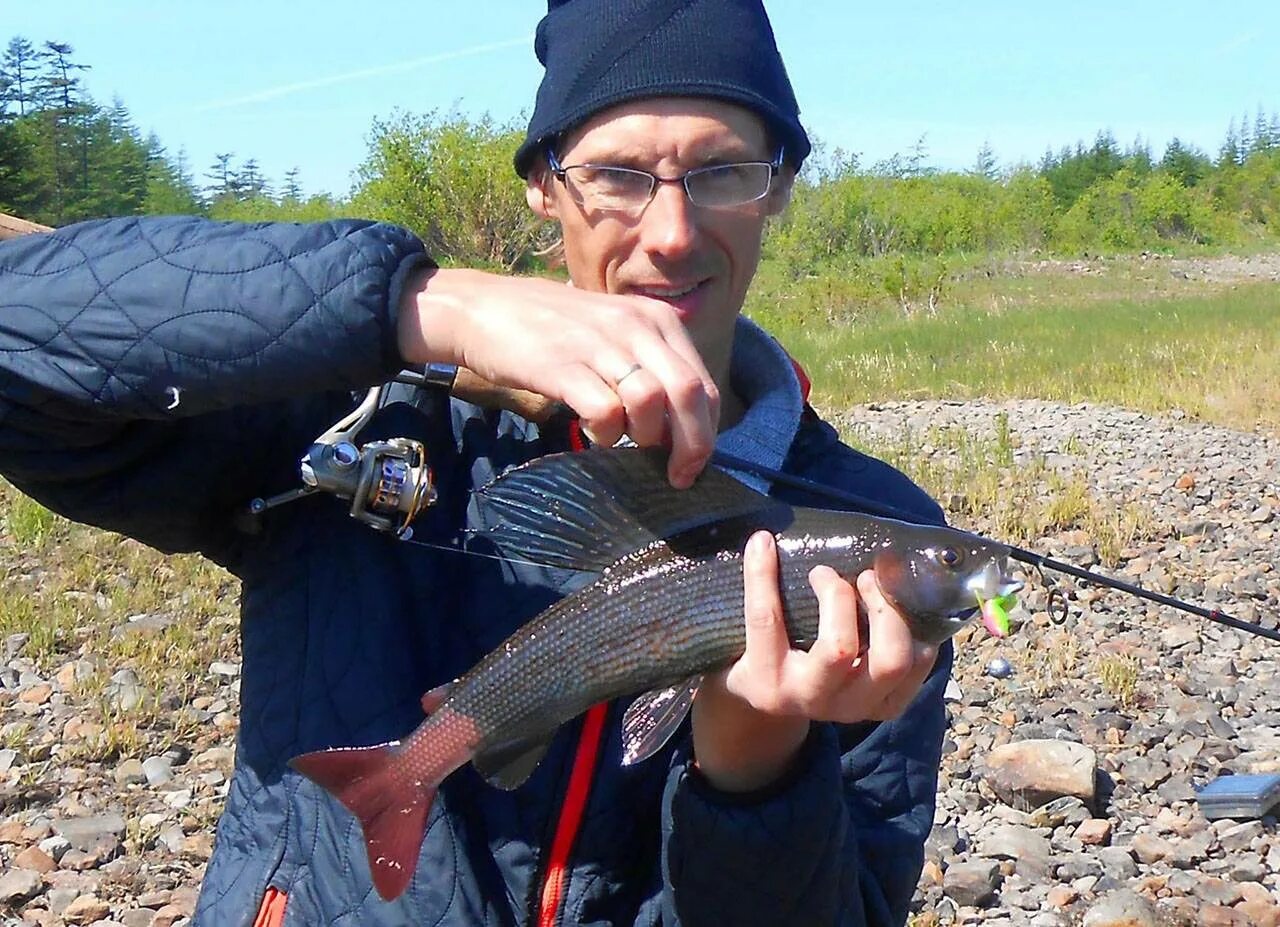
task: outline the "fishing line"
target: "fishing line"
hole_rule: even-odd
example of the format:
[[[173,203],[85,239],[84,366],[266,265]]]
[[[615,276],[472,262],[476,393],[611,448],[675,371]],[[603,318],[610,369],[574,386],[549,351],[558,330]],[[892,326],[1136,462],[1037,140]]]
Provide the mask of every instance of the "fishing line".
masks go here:
[[[1103,575],[1014,546],[1006,544],[1011,558],[1041,570],[1046,568],[1171,607],[1244,632],[1280,642],[1280,632],[1227,614],[1217,609],[1208,609],[1120,580]],[[919,519],[894,507],[845,490],[838,489],[768,468],[745,459],[717,450],[712,455],[712,462],[727,469],[736,470],[767,478],[776,483],[805,491],[815,495],[850,504],[867,513],[915,524],[919,524]]]
[[[547,563],[509,556],[484,553],[460,547],[419,540],[410,532],[401,536],[400,541],[440,551],[454,553],[466,556],[495,560],[504,563],[520,564],[543,568],[548,567]]]

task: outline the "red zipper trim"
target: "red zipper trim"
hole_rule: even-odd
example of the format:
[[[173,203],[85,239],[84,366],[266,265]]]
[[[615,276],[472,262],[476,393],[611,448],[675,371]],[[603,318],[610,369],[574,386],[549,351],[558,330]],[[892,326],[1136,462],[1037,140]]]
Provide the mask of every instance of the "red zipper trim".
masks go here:
[[[274,887],[269,887],[266,891],[262,900],[259,911],[254,921],[253,927],[279,927],[283,926],[288,896],[284,891]]]
[[[599,752],[607,710],[607,704],[601,704],[593,707],[586,713],[576,751],[569,782],[561,809],[545,871],[536,923],[538,927],[554,927],[558,923],[560,907],[566,886],[570,856],[585,810],[599,756]]]

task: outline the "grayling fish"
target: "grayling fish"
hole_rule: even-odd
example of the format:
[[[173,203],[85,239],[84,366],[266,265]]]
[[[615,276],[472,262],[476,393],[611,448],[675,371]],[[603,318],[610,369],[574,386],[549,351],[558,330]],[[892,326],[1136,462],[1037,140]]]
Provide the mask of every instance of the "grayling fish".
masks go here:
[[[748,488],[724,472],[710,468],[686,491],[669,487],[663,452],[628,448],[553,455],[517,468],[478,492],[490,528],[476,532],[513,558],[595,572],[599,578],[538,614],[456,682],[424,696],[428,718],[402,741],[376,746],[323,750],[296,757],[290,765],[335,795],[362,822],[375,889],[387,900],[402,893],[412,878],[434,793],[445,777],[469,761],[489,782],[504,789],[516,788],[532,774],[558,727],[600,702],[640,693],[623,718],[624,765],[639,762],[658,751],[682,723],[703,674],[728,666],[745,651],[742,562],[745,540],[758,528],[776,536],[781,566],[780,583],[790,638],[802,648],[816,639],[819,606],[806,577],[814,565],[830,565],[849,580],[873,566],[884,594],[907,618],[913,636],[921,642],[941,643],[973,619],[983,601],[1012,595],[1021,586],[1007,575],[1007,547],[966,533],[863,515],[790,506]]]

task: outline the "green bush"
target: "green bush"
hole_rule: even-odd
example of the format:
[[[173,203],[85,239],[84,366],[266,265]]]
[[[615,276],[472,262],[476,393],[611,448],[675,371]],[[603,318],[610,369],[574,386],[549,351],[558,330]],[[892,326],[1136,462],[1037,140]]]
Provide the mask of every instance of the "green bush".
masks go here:
[[[461,115],[442,116],[434,112],[423,115],[402,114],[387,122],[375,122],[368,155],[358,170],[359,183],[351,205],[356,214],[399,224],[419,234],[436,260],[476,267],[510,270],[529,265],[533,252],[550,237],[546,225],[527,207],[523,182],[513,172],[512,158],[523,134],[514,124],[497,125],[487,116],[476,119]]]

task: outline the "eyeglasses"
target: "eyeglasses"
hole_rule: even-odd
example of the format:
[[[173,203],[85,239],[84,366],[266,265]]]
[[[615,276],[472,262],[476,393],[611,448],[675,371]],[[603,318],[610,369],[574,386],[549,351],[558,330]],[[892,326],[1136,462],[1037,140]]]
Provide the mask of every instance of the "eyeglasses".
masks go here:
[[[575,202],[589,209],[639,214],[653,198],[660,183],[681,183],[691,203],[702,208],[729,208],[760,200],[768,194],[774,177],[783,165],[784,149],[780,148],[772,162],[752,161],[709,166],[692,170],[676,177],[661,177],[649,172],[630,168],[598,164],[561,165],[553,151],[548,147],[546,157],[552,174],[564,183]]]

